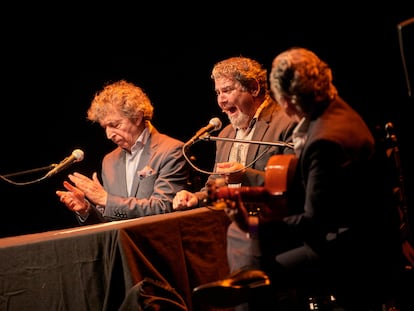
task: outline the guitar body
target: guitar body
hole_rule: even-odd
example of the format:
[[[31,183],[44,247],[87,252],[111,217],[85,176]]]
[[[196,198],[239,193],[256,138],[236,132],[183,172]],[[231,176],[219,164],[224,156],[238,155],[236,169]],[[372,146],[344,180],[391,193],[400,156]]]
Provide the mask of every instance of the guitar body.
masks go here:
[[[289,199],[295,192],[296,187],[294,186],[297,161],[297,157],[293,154],[287,154],[285,155],[274,155],[270,157],[265,169],[265,183],[263,187],[258,186],[252,187],[245,186],[234,188],[218,182],[214,185],[209,185],[209,198],[215,205],[223,208],[231,206],[230,201],[236,201],[240,194],[243,203],[251,216],[259,215],[266,218],[281,219],[287,215],[290,205]]]
[[[293,154],[284,154],[282,155],[274,155],[270,157],[267,163],[265,170],[265,184],[264,186],[268,192],[272,195],[283,195],[287,193],[289,189],[293,187],[294,180],[294,176],[296,171],[296,167],[298,158]]]
[[[281,155],[272,155],[269,159],[265,169],[265,178],[264,187],[269,195],[264,205],[262,205],[260,212],[261,217],[271,219],[281,219],[287,216],[292,206],[293,202],[297,200],[296,195],[298,187],[294,184],[298,181],[295,177],[298,158],[293,154],[285,154]]]

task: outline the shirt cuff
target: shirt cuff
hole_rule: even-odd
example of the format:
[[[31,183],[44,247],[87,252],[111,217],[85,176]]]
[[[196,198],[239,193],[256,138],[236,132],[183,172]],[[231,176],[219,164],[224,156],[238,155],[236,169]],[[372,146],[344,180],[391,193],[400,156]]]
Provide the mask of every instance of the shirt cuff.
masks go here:
[[[87,200],[85,198],[85,202],[87,205],[87,209],[86,207],[85,211],[81,212],[81,213],[77,211],[75,212],[77,216],[81,222],[85,222],[89,215],[89,212],[91,207],[91,203]]]

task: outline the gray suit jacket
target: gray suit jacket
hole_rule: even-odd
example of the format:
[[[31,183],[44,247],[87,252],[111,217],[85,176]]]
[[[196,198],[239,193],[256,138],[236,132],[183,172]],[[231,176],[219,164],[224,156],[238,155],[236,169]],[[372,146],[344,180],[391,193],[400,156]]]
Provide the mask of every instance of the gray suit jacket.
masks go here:
[[[132,190],[133,195],[129,196],[127,190],[125,168],[125,160],[126,152],[122,149],[118,147],[104,157],[102,164],[102,179],[103,185],[108,194],[106,205],[103,211],[98,207],[94,207],[85,223],[93,223],[105,221],[128,219],[151,215],[167,213],[172,211],[172,200],[175,194],[182,189],[186,189],[189,176],[189,167],[182,153],[183,142],[158,132],[151,124],[149,128],[150,134],[149,139],[144,148],[133,183]]]

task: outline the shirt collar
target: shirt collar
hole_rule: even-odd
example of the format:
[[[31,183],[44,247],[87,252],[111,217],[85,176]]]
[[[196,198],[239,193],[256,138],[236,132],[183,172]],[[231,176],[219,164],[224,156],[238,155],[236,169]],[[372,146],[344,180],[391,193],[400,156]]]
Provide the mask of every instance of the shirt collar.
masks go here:
[[[292,139],[293,141],[295,154],[298,156],[300,155],[302,151],[307,140],[308,136],[307,132],[308,132],[310,122],[307,118],[303,117],[293,131],[292,135]]]
[[[141,134],[138,138],[135,143],[131,148],[131,154],[133,154],[142,149],[147,142],[149,137],[149,131],[147,127],[145,127],[145,128]]]
[[[254,116],[250,122],[248,128],[242,132],[249,133],[255,125],[257,120],[259,117],[264,108],[269,104],[269,101],[267,97],[257,109]],[[242,130],[239,128],[235,129],[238,130]]]
[[[305,117],[303,117],[299,122],[293,131],[293,135],[299,135],[303,134],[307,132],[309,127],[309,120]]]

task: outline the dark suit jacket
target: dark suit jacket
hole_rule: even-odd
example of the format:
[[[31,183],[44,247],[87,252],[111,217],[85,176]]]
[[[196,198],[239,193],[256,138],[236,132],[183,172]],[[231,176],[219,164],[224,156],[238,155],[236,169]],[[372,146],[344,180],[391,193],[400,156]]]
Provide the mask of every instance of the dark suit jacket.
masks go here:
[[[133,195],[129,196],[127,192],[125,169],[125,151],[118,147],[104,157],[102,164],[102,179],[104,188],[108,193],[108,197],[105,209],[103,215],[94,206],[94,209],[87,219],[87,223],[112,220],[121,220],[157,214],[167,213],[172,211],[172,200],[176,192],[186,188],[189,175],[189,167],[182,153],[183,142],[158,132],[151,124],[149,128],[150,134],[149,139],[144,148],[133,183],[132,190]]]
[[[348,284],[355,289],[360,285],[370,290],[377,284],[387,283],[385,275],[389,276],[398,260],[398,246],[396,242],[398,234],[398,215],[387,202],[385,194],[387,191],[381,183],[381,167],[377,167],[375,140],[370,130],[359,115],[346,103],[341,98],[337,98],[324,110],[322,114],[311,121],[308,132],[308,138],[300,155],[296,170],[296,174],[302,184],[304,192],[304,201],[290,210],[290,215],[280,222],[262,220],[259,229],[260,240],[264,254],[264,266],[271,270],[275,268],[274,260],[285,268],[293,268],[282,282],[284,272],[277,273],[275,278],[283,283],[290,281],[298,285],[298,278],[293,277],[293,272],[303,281],[315,284],[314,279],[333,278],[343,284]],[[380,271],[374,267],[381,267]]]
[[[303,240],[318,244],[320,239],[324,240],[329,232],[337,233],[338,228],[349,227],[359,219],[359,215],[365,210],[372,194],[367,191],[366,186],[369,181],[369,166],[372,161],[375,150],[374,138],[366,124],[354,110],[342,100],[338,99],[332,102],[320,116],[310,122],[307,140],[300,155],[297,169],[303,184],[306,193],[303,207],[301,212],[286,218],[286,222],[300,232],[304,233]]]

